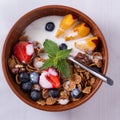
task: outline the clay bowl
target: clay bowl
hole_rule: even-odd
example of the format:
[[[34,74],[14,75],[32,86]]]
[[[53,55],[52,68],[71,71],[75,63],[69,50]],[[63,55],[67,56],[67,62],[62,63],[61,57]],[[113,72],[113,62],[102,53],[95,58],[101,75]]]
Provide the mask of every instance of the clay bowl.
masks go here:
[[[8,58],[10,57],[12,50],[13,46],[17,43],[18,39],[25,28],[32,22],[37,19],[45,16],[54,15],[58,15],[63,16],[70,13],[76,16],[77,16],[77,18],[81,19],[87,23],[92,29],[92,32],[93,34],[98,36],[101,41],[100,49],[103,55],[103,58],[104,66],[102,69],[102,73],[105,74],[107,69],[108,61],[108,52],[105,40],[100,30],[96,24],[87,16],[81,12],[75,9],[69,7],[63,6],[53,5],[49,5],[51,6],[46,6],[35,9],[26,14],[17,21],[10,31],[5,41],[2,54],[2,65],[4,74],[7,81],[9,85],[15,94],[23,101],[29,105],[33,107],[41,110],[50,111],[61,111],[68,110],[75,107],[79,106],[85,102],[93,96],[101,85],[102,81],[98,79],[94,84],[92,92],[88,95],[87,95],[78,101],[69,103],[69,104],[62,106],[64,105],[56,105],[50,106],[44,105],[46,106],[41,106],[37,104],[33,101],[29,99],[27,95],[23,92],[21,90],[18,86],[14,81],[14,77],[11,73],[8,66]]]

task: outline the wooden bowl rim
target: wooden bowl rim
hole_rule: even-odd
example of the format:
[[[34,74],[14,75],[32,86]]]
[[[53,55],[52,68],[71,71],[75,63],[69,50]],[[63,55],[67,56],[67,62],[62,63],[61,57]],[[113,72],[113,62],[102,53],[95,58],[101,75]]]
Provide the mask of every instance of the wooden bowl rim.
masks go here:
[[[8,77],[6,70],[6,66],[4,60],[5,62],[5,51],[7,47],[8,42],[11,35],[13,33],[16,26],[17,24],[18,26],[19,22],[23,20],[26,16],[30,16],[33,13],[37,11],[40,11],[46,9],[54,9],[52,8],[59,9],[66,9],[72,11],[73,11],[83,17],[88,20],[89,20],[89,21],[92,25],[96,27],[96,28],[99,32],[101,36],[102,39],[101,40],[105,50],[105,61],[106,59],[104,66],[103,74],[105,74],[107,70],[108,64],[108,51],[105,39],[104,38],[102,33],[96,24],[86,15],[80,11],[75,9],[76,8],[67,7],[69,6],[55,5],[46,5],[48,6],[43,6],[32,10],[20,18],[14,25],[11,29],[7,36],[5,41],[4,44],[2,54],[2,64],[3,72],[7,82],[12,90],[16,95],[17,96],[23,101],[29,105],[40,110],[51,111],[62,111],[71,109],[76,107],[79,106],[84,103],[94,95],[97,91],[100,86],[101,86],[102,82],[101,80],[100,80],[95,89],[80,102],[78,100],[74,105],[74,102],[71,103],[67,105],[63,106],[59,105],[53,106],[47,106],[47,107],[36,105],[38,104],[34,104],[27,100],[22,97],[16,90],[11,83]]]

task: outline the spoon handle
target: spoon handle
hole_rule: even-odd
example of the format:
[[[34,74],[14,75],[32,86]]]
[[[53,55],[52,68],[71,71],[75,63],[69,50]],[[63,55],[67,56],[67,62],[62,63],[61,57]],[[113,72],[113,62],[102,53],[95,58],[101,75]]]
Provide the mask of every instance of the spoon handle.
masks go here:
[[[113,80],[110,78],[96,71],[95,71],[91,68],[85,65],[80,62],[79,62],[72,57],[73,56],[68,56],[67,59],[73,62],[78,65],[92,74],[102,80],[106,83],[112,86],[113,84]]]

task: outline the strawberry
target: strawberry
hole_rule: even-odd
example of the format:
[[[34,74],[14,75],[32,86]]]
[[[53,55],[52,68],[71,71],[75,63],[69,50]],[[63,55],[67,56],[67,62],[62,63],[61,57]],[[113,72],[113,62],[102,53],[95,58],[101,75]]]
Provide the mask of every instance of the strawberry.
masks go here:
[[[48,68],[47,70],[43,71],[43,72],[40,77],[39,82],[40,86],[47,89],[54,88],[59,88],[60,86],[60,80],[58,75],[58,71],[57,73],[56,69],[52,68]]]
[[[33,44],[27,41],[22,41],[18,42],[15,46],[14,45],[13,52],[15,56],[20,62],[25,63],[25,64],[29,62],[34,52]]]
[[[50,76],[46,76],[47,80],[52,83],[52,87],[54,88],[58,88],[60,86],[59,77],[58,76],[54,76],[50,74],[48,75]]]

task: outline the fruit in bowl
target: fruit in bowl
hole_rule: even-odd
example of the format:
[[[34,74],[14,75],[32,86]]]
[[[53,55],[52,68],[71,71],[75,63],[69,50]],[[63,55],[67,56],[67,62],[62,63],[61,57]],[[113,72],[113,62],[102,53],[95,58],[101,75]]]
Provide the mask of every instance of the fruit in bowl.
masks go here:
[[[17,96],[26,103],[34,107],[42,110],[53,111],[58,111],[67,110],[75,107],[80,105],[90,98],[97,90],[100,86],[102,82],[97,78],[92,75],[88,72],[75,64],[66,59],[68,55],[72,55],[76,59],[84,64],[89,66],[103,73],[105,73],[107,69],[108,57],[106,44],[103,35],[93,21],[85,15],[79,11],[69,7],[63,6],[56,6],[46,6],[33,10],[24,16],[14,25],[7,38],[4,45],[2,57],[3,61],[3,70],[7,81],[10,86]]]

